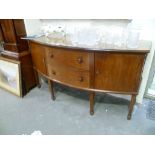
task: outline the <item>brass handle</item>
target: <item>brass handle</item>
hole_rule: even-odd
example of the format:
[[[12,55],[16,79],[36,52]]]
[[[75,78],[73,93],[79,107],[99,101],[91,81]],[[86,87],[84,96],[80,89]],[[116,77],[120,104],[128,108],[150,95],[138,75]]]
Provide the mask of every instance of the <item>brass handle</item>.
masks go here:
[[[79,64],[83,63],[83,59],[84,58],[80,57],[78,58],[77,59],[77,60]]]
[[[82,78],[81,76],[79,79],[80,82],[83,82],[84,80],[83,76]]]
[[[51,72],[53,73],[51,74],[56,75],[56,72],[54,71]]]

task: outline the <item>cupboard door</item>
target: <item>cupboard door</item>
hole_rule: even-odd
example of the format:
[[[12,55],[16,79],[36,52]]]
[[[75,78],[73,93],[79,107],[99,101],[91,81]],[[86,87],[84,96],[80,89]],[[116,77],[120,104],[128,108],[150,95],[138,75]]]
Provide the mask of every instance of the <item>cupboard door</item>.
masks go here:
[[[3,40],[3,38],[1,26],[0,27],[0,44]]]
[[[95,88],[97,89],[110,91],[121,92],[137,92],[138,90],[141,77],[141,73],[142,71],[143,65],[145,58],[145,54],[127,53],[96,53],[95,56]]]
[[[16,42],[18,45],[18,51],[19,49],[18,53],[19,52],[23,51],[28,50],[28,45],[27,40],[23,39],[21,39],[21,38],[26,36],[26,32],[25,28],[24,21],[23,19],[13,19],[13,22],[16,35]]]
[[[32,59],[34,68],[38,71],[45,75],[47,75],[45,58],[45,47],[41,45],[34,43],[30,41],[30,46]]]
[[[1,21],[1,25],[4,39],[5,44],[6,43],[16,43],[16,36],[14,28],[13,21],[11,19],[9,20],[2,19]]]
[[[13,20],[11,19],[2,19],[0,22],[2,30],[3,35],[4,45],[3,45],[5,50],[7,50],[13,52],[18,52],[17,42],[16,42],[17,40],[15,31],[14,26]]]

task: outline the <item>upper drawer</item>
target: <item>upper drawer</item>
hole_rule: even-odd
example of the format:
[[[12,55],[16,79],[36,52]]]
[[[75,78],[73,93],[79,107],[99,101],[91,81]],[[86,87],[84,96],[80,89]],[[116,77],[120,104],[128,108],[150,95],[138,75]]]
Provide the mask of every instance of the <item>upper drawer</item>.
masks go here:
[[[60,66],[66,66],[73,67],[79,69],[85,70],[89,70],[89,54],[88,52],[84,52],[79,50],[72,50],[68,49],[60,48],[47,47],[46,50],[46,61],[48,64]]]

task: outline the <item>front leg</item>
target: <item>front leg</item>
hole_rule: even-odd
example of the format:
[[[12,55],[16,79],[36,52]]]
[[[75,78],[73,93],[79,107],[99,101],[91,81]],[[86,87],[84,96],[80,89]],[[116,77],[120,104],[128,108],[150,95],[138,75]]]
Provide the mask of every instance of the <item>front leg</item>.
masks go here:
[[[94,113],[94,102],[95,92],[89,92],[89,96],[90,106],[90,115],[93,115]]]
[[[130,120],[132,115],[133,108],[135,104],[136,99],[136,95],[134,93],[131,97],[131,99],[129,107],[127,119]]]
[[[48,80],[49,89],[50,91],[52,100],[55,100],[56,99],[54,89],[54,82],[50,80]]]

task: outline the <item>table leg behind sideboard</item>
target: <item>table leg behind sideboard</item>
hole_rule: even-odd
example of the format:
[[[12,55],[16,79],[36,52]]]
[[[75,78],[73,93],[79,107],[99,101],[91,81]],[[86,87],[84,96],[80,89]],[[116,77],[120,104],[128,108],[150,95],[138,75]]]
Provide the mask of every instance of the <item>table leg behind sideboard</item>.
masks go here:
[[[37,85],[38,88],[41,88],[40,78],[38,72],[35,70],[34,69],[35,78]]]

